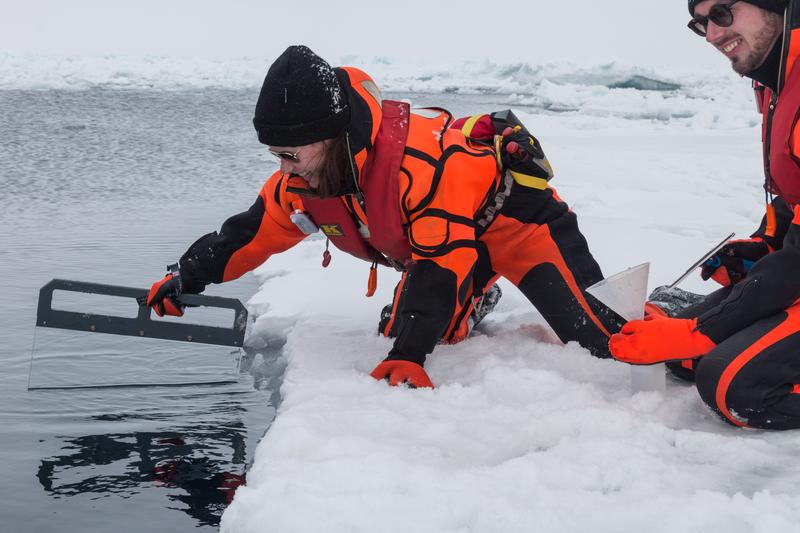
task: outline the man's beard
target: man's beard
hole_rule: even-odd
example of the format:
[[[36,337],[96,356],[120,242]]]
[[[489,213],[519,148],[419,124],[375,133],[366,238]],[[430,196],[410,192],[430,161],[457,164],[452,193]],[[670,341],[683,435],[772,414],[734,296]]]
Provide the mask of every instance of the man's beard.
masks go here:
[[[764,22],[764,26],[760,32],[754,36],[752,43],[750,43],[751,52],[746,56],[740,59],[736,59],[732,60],[731,65],[734,71],[741,75],[746,75],[756,70],[762,65],[772,49],[777,38],[781,35],[783,27],[783,18],[779,15],[773,13],[763,12]]]

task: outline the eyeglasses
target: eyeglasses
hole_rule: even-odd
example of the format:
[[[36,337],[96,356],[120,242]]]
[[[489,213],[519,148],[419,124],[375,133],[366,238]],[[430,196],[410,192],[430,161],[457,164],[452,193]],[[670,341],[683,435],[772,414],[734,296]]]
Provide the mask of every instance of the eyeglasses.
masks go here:
[[[732,25],[734,18],[731,7],[740,0],[734,0],[727,4],[716,4],[710,8],[708,15],[693,18],[687,25],[693,32],[702,37],[706,37],[708,24],[709,20],[719,27],[728,27]]]
[[[278,159],[291,161],[294,162],[298,162],[299,160],[298,156],[299,152],[277,151],[270,149],[267,150]]]

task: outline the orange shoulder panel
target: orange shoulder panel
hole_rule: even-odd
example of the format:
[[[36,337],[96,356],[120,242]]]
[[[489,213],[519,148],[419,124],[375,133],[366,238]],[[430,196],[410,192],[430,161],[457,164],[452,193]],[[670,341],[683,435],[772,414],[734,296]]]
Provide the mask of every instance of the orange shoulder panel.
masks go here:
[[[354,67],[342,67],[348,74],[352,87],[367,104],[368,104],[372,118],[372,130],[370,134],[370,139],[374,142],[378,132],[382,116],[381,107],[381,94],[377,85],[371,77],[362,70]]]
[[[785,76],[783,82],[786,83],[800,53],[800,29],[792,29],[790,34],[789,45],[789,49],[786,57]]]
[[[472,218],[481,206],[489,190],[493,188],[500,178],[493,149],[481,146],[474,146],[467,140],[462,131],[455,129],[440,130],[446,124],[442,116],[435,119],[413,120],[407,146],[413,150],[404,157],[402,165],[408,175],[400,175],[401,190],[405,191],[403,209],[411,221],[425,209],[439,209],[462,216]]]

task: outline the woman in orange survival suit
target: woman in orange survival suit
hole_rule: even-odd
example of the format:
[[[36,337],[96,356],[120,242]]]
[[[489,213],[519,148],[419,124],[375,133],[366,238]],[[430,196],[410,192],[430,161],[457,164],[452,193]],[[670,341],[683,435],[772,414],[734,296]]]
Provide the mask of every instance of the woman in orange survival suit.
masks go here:
[[[391,351],[370,375],[377,379],[387,379],[391,385],[433,386],[422,365],[439,341],[456,342],[467,336],[469,318],[485,289],[502,275],[521,289],[563,341],[577,341],[598,357],[607,357],[608,337],[620,329],[621,319],[584,291],[603,276],[578,228],[576,217],[547,183],[552,171],[537,141],[520,126],[509,112],[475,116],[453,123],[451,114],[443,110],[422,114],[411,111],[407,103],[380,100],[380,90],[368,75],[353,67],[334,68],[305,46],[291,46],[270,66],[258,100],[253,121],[259,138],[280,161],[280,168],[267,181],[250,209],[226,220],[220,231],[208,234],[193,243],[170,273],[151,287],[147,302],[159,314],[182,315],[183,308],[172,299],[181,293],[200,293],[207,284],[233,280],[320,229],[336,247],[372,263],[368,290],[373,291],[378,263],[403,270],[390,313],[381,324],[381,333],[395,338]]]

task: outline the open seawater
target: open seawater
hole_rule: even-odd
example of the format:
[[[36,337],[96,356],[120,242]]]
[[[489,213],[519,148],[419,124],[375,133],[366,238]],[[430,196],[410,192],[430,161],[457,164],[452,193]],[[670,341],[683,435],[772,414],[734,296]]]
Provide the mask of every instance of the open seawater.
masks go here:
[[[214,530],[237,485],[242,482],[256,444],[273,419],[281,374],[280,341],[274,339],[260,355],[248,354],[240,370],[228,347],[201,347],[203,381],[234,380],[233,384],[210,386],[113,388],[96,390],[27,391],[38,289],[53,277],[146,288],[200,235],[217,229],[225,217],[250,207],[265,177],[276,167],[256,141],[250,122],[254,96],[251,91],[215,90],[170,92],[90,89],[78,91],[0,91],[0,242],[0,362],[0,530],[22,532]],[[152,357],[166,358],[182,344],[164,343],[164,350],[144,350],[135,338],[116,337],[119,349],[113,358],[98,358],[78,350],[56,365],[37,359],[31,380],[38,385],[65,383],[89,385],[116,382],[122,373],[131,384]],[[255,278],[249,275],[224,287],[212,287],[207,293],[245,300],[258,289]],[[190,371],[200,364],[189,355],[173,361]],[[37,329],[37,358],[43,334],[58,339],[59,331]],[[170,383],[171,375],[166,370],[158,381]],[[58,352],[58,341],[47,350]],[[216,354],[217,364],[207,364]],[[63,331],[65,340],[75,336]]]

